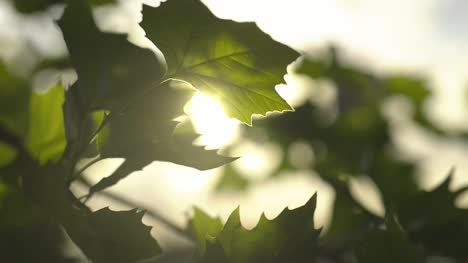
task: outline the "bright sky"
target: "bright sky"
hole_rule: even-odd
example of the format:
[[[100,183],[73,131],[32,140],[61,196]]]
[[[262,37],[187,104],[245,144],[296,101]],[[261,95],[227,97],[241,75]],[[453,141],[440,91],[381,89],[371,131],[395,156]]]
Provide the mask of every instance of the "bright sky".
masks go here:
[[[254,21],[275,39],[302,51],[319,50],[329,43],[336,43],[345,50],[344,56],[354,62],[359,61],[373,71],[406,71],[427,74],[436,96],[427,106],[431,116],[445,126],[460,129],[466,129],[465,114],[468,110],[466,106],[466,88],[468,72],[468,4],[465,0],[422,0],[418,1],[396,0],[292,0],[285,1],[268,0],[204,0],[209,8],[218,16],[239,21]],[[176,222],[183,223],[190,206],[195,203],[209,210],[212,214],[219,213],[225,218],[237,205],[241,204],[241,214],[247,225],[251,225],[264,209],[269,216],[276,214],[287,205],[296,206],[303,204],[315,191],[319,190],[319,224],[327,220],[327,203],[333,199],[333,192],[317,177],[297,173],[287,183],[275,178],[266,185],[257,185],[245,195],[212,198],[208,190],[217,180],[220,171],[201,172],[164,163],[158,163],[147,168],[144,172],[128,178],[114,189],[146,204],[166,211]],[[55,55],[63,54],[66,50],[56,26],[51,21],[49,17],[38,15],[39,21],[16,16],[10,12],[5,1],[0,1],[0,55],[11,61],[25,58],[19,54],[31,54],[28,59],[34,56],[31,46],[40,54]],[[456,165],[460,171],[468,171],[464,157],[468,156],[468,148],[456,141],[450,145],[438,143],[424,136],[416,129],[406,125],[396,137],[401,148],[410,156],[428,164],[421,167],[423,171],[435,171],[443,176],[450,166]],[[187,110],[194,118],[198,130],[205,135],[200,142],[215,147],[236,139],[237,123],[225,117],[215,102],[198,94]],[[101,9],[96,11],[100,18],[99,25],[104,29],[124,32],[133,31],[132,40],[141,43],[142,32],[136,24],[140,18],[138,0],[122,0],[121,8]],[[259,166],[263,163],[274,163],[266,152],[274,152],[271,145],[255,145],[248,142],[240,144],[239,153],[246,155],[245,166]],[[378,195],[370,182],[353,182],[354,192],[359,193],[358,189],[368,189],[367,193],[375,197],[377,204],[367,204],[374,213],[381,213]],[[440,181],[440,177],[424,183],[429,187]],[[467,180],[460,175],[457,180],[461,184]],[[50,9],[50,14],[57,17],[59,12]],[[205,118],[208,113],[213,113],[210,118]],[[154,4],[159,1],[145,0]],[[255,157],[255,148],[260,149]],[[103,203],[98,200],[96,206]]]

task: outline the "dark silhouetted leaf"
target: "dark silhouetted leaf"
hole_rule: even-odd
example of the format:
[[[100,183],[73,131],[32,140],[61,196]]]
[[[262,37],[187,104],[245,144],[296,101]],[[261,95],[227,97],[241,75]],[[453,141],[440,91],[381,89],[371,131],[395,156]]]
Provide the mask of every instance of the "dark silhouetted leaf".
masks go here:
[[[161,252],[157,243],[150,235],[150,227],[146,226],[141,222],[144,212],[137,212],[136,210],[115,212],[105,208],[92,213],[86,206],[74,204],[74,196],[70,195],[67,185],[66,169],[61,165],[53,164],[39,165],[32,158],[22,155],[14,161],[18,168],[14,171],[21,174],[23,179],[19,187],[23,188],[24,195],[40,213],[45,215],[46,219],[58,222],[63,226],[69,236],[93,262],[99,263],[116,262],[126,263],[133,262],[156,256]]]
[[[468,253],[465,248],[464,244],[468,241],[468,210],[456,206],[455,201],[461,194],[466,192],[466,187],[452,192],[449,187],[453,174],[453,170],[445,181],[431,191],[419,191],[413,195],[401,201],[395,205],[401,223],[405,228],[412,239],[419,242],[423,243],[428,250],[435,254],[453,257],[463,261],[468,257]]]
[[[193,167],[200,170],[209,170],[231,162],[238,158],[232,157],[225,157],[217,154],[217,150],[205,150],[203,146],[199,146],[193,145],[193,141],[198,137],[197,133],[192,135],[175,135],[166,143],[159,144],[155,152],[156,160],[167,161],[186,166]]]
[[[153,41],[164,54],[168,65],[168,76],[183,79],[193,84],[196,88],[217,99],[230,117],[234,117],[245,123],[251,124],[251,114],[265,114],[270,111],[278,111],[291,110],[290,106],[276,93],[274,86],[283,82],[283,76],[286,72],[286,66],[298,57],[298,53],[288,47],[273,40],[253,23],[238,23],[217,18],[198,0],[171,0],[156,8],[144,7],[142,26],[145,30],[149,39]]]
[[[150,233],[151,227],[145,225],[141,222],[144,212],[138,212],[134,209],[129,211],[111,211],[107,207],[90,214],[87,219],[89,225],[100,245],[99,251],[107,261],[104,262],[121,262],[123,263],[132,262],[153,257],[161,253],[161,249],[157,243],[152,237]]]
[[[276,219],[268,220],[263,213],[259,222],[255,228],[251,230],[247,230],[242,227],[240,220],[239,209],[235,210],[230,216],[223,229],[218,235],[215,241],[208,242],[207,249],[205,255],[200,262],[228,262],[232,263],[267,262],[313,262],[316,255],[316,249],[317,241],[320,231],[314,228],[313,218],[316,205],[316,197],[314,196],[302,207],[291,210],[284,210]]]
[[[189,223],[189,230],[194,237],[198,244],[198,246],[201,255],[205,254],[206,248],[206,242],[214,241],[223,228],[223,224],[220,218],[213,218],[206,214],[201,210],[195,207],[194,210],[194,214],[192,218]]]
[[[165,73],[165,64],[158,58],[154,52],[148,49],[142,48],[128,42],[126,35],[100,32],[95,24],[91,11],[85,0],[70,1],[58,23],[63,33],[70,55],[72,63],[77,72],[79,81],[77,99],[85,104],[85,108],[89,110],[119,110],[127,104],[129,100],[141,92],[153,86]]]
[[[141,144],[134,144],[124,152],[117,153],[111,157],[119,157],[126,158],[125,162],[110,176],[104,178],[91,188],[89,192],[94,192],[102,190],[113,185],[134,171],[140,170],[155,160],[171,162],[177,164],[195,168],[201,170],[205,170],[212,169],[231,162],[238,158],[221,156],[217,154],[217,150],[205,150],[203,146],[196,146],[192,144],[197,135],[176,136],[171,137],[167,142],[157,143],[146,142]]]
[[[190,84],[177,80],[171,80],[150,90],[132,103],[120,114],[112,116],[106,128],[103,129],[98,138],[102,157],[107,158],[123,158],[127,160],[111,176],[103,179],[90,190],[92,192],[104,189],[114,184],[133,171],[142,169],[143,167],[156,160],[172,162],[178,164],[192,167],[202,170],[212,169],[236,159],[218,155],[215,150],[204,150],[204,147],[192,145],[198,134],[172,134],[177,123],[174,119],[183,114],[183,106],[193,94],[194,90]],[[147,120],[150,115],[152,120]]]
[[[170,138],[177,123],[174,119],[184,114],[183,107],[193,95],[195,91],[191,85],[185,82],[176,80],[170,80],[151,89],[141,96],[137,98],[127,106],[123,112],[112,115],[107,128],[103,130],[99,139],[101,154],[105,157],[123,157],[117,155],[131,151],[129,147],[134,148],[138,145],[151,143],[155,144],[166,141]],[[144,151],[144,149],[139,150]]]
[[[2,252],[0,256],[2,262],[15,262],[19,263],[40,262],[74,263],[81,262],[74,258],[70,255],[66,255],[64,249],[64,243],[68,241],[66,235],[57,223],[52,220],[36,206],[26,199],[21,190],[13,186],[2,183],[0,178],[0,245]]]
[[[129,175],[133,172],[143,169],[146,166],[153,161],[151,158],[141,158],[143,159],[135,158],[127,158],[121,166],[109,176],[102,179],[94,185],[89,190],[90,194],[103,190],[109,187],[114,185]]]
[[[63,107],[65,133],[67,142],[66,157],[69,158],[83,158],[87,157],[91,158],[98,155],[97,144],[96,140],[90,141],[92,136],[100,123],[95,122],[91,116],[99,113],[98,111],[90,115],[87,110],[84,102],[80,98],[79,94],[80,90],[80,82],[75,82],[72,86],[67,89],[65,96],[66,98]]]
[[[324,239],[327,243],[324,245],[331,245],[337,247],[342,247],[342,249],[348,249],[355,246],[363,237],[368,230],[375,227],[378,223],[382,223],[381,219],[371,214],[355,201],[344,185],[342,189],[336,185],[335,189],[337,191],[333,206],[333,213],[329,228],[325,234]]]
[[[422,252],[417,246],[410,241],[399,224],[394,214],[389,213],[386,217],[386,230],[375,230],[366,240],[364,245],[357,251],[358,262],[367,263],[376,263],[374,262],[391,263],[397,262],[406,263],[422,263],[426,262]]]

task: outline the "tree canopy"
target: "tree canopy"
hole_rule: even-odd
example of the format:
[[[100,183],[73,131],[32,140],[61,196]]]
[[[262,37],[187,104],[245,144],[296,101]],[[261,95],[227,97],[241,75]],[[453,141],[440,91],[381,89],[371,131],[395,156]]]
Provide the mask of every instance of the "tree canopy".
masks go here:
[[[412,119],[419,126],[441,138],[450,138],[450,134],[434,125],[424,113],[423,106],[431,93],[426,81],[422,77],[400,74],[377,75],[342,61],[338,48],[331,47],[326,55],[304,54],[276,41],[252,22],[237,22],[216,17],[200,0],[169,0],[158,7],[143,6],[141,26],[147,37],[164,55],[159,57],[153,50],[129,42],[128,35],[101,31],[96,24],[93,12],[95,6],[115,3],[108,0],[13,0],[15,8],[26,15],[58,4],[64,6],[63,14],[57,22],[68,50],[68,57],[41,62],[28,74],[21,76],[10,70],[6,63],[0,64],[0,245],[3,249],[0,258],[6,262],[81,262],[79,258],[64,254],[64,244],[71,243],[91,262],[177,262],[178,258],[162,257],[167,253],[150,233],[151,227],[142,222],[146,206],[126,211],[114,211],[108,208],[93,210],[86,201],[157,160],[204,170],[226,166],[216,191],[244,191],[251,184],[230,164],[237,160],[229,147],[221,153],[193,143],[200,136],[191,128],[181,129],[179,117],[185,114],[184,107],[197,91],[217,99],[228,116],[241,122],[244,136],[255,139],[259,130],[286,152],[293,143],[301,141],[313,150],[316,159],[305,168],[316,171],[335,191],[332,219],[328,228],[313,223],[319,191],[301,207],[284,210],[273,219],[263,215],[253,229],[247,229],[241,224],[239,207],[224,222],[196,208],[186,227],[176,231],[193,243],[194,248],[179,248],[194,262],[242,263],[255,262],[401,262],[416,263],[441,258],[455,262],[466,262],[468,255],[464,246],[468,238],[468,211],[456,206],[455,201],[467,188],[453,189],[449,187],[454,171],[435,189],[427,191],[420,186],[416,178],[416,162],[399,157],[391,137],[391,124],[381,108],[384,101],[396,96],[404,98],[414,109]],[[330,81],[336,88],[336,107],[331,109],[309,100],[294,109],[277,92],[274,86],[285,82],[286,66],[297,61],[292,73],[312,79]],[[362,176],[373,182],[382,196],[385,215],[377,215],[365,208],[350,192],[349,181]],[[73,68],[78,78],[70,87],[58,81],[43,94],[32,89],[32,80],[36,72],[50,67]],[[111,174],[95,184],[89,183],[82,173],[94,162],[108,158],[123,158],[124,162]],[[303,169],[284,157],[274,174]],[[89,193],[84,196],[76,196],[69,188],[74,181],[85,185]]]

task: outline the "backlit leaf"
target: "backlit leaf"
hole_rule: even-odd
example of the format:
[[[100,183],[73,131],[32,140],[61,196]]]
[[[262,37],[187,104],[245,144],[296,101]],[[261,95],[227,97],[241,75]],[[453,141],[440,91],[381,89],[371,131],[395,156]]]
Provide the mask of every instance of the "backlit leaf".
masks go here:
[[[312,262],[317,254],[316,249],[317,241],[320,230],[315,229],[313,221],[314,213],[316,205],[316,197],[314,196],[304,206],[291,210],[284,210],[276,219],[268,220],[263,213],[259,222],[255,228],[251,230],[247,230],[241,225],[240,218],[239,209],[235,210],[230,216],[223,229],[217,236],[215,240],[208,243],[206,253],[200,262],[206,263],[217,262],[243,263],[266,262]]]
[[[298,57],[298,53],[286,46],[275,41],[269,36],[263,32],[253,23],[237,23],[233,21],[220,19],[215,16],[198,0],[169,0],[157,8],[144,7],[142,26],[145,30],[149,39],[153,41],[165,56],[168,66],[168,76],[182,79],[191,83],[203,92],[217,99],[222,105],[228,116],[236,118],[244,123],[251,124],[251,114],[265,114],[270,111],[278,111],[291,110],[291,107],[275,92],[275,85],[283,82],[283,76],[286,72],[286,66]]]
[[[101,190],[114,184],[135,170],[140,170],[147,165],[156,160],[172,162],[178,164],[192,167],[202,170],[212,169],[236,159],[218,155],[215,150],[207,150],[203,147],[192,145],[198,134],[173,134],[177,122],[173,119],[183,114],[183,107],[195,92],[192,86],[185,82],[177,80],[171,80],[146,92],[142,97],[138,98],[132,103],[120,114],[112,116],[108,124],[101,132],[98,137],[101,155],[105,158],[123,158],[127,160],[110,176],[102,179],[99,183],[92,187],[91,192]]]
[[[64,89],[60,86],[56,85],[44,94],[33,93],[31,98],[29,131],[27,139],[27,147],[33,156],[38,159],[40,163],[44,163],[48,161],[57,161],[62,155],[66,145],[66,142],[62,107],[64,100]]]
[[[192,218],[189,223],[189,229],[192,234],[195,238],[198,243],[199,248],[201,254],[204,254],[206,250],[206,242],[215,240],[216,237],[223,228],[223,224],[220,218],[213,218],[206,214],[198,208],[194,208],[194,214]]]

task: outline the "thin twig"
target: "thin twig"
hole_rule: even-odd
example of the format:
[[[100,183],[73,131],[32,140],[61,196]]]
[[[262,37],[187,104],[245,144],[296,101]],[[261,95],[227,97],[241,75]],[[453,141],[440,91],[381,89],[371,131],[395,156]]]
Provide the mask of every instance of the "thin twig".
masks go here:
[[[103,120],[100,124],[98,128],[91,134],[87,141],[89,146],[89,144],[91,144],[99,133],[110,120],[110,119],[113,115],[113,113],[111,111],[110,113],[106,115],[104,112],[105,115]]]
[[[76,179],[82,175],[85,170],[86,170],[94,164],[103,159],[99,156],[89,162],[83,167],[72,175],[71,180],[72,181],[76,180]]]
[[[147,89],[138,94],[131,98],[129,100],[122,108],[116,111],[111,111],[109,114],[105,115],[103,120],[99,126],[88,139],[88,144],[92,143],[96,137],[99,133],[110,120],[113,115],[120,114],[126,110],[135,100],[143,96],[148,92],[165,84],[165,83],[174,80],[171,78],[166,78],[166,79],[158,83],[155,87]]]

